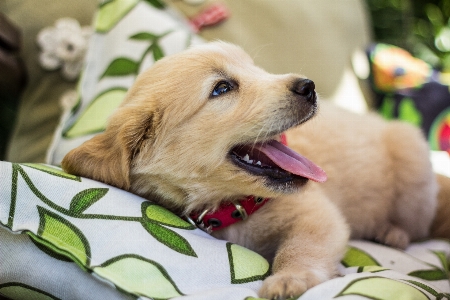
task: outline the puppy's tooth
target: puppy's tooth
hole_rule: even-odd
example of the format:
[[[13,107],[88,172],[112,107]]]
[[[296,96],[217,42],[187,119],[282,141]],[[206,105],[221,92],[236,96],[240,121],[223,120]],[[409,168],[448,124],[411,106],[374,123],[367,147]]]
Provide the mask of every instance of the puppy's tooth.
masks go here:
[[[249,160],[249,156],[250,155],[246,154],[243,159],[244,161],[248,162]]]
[[[261,166],[261,162],[259,161],[255,164]]]
[[[253,160],[248,160],[248,163],[251,164],[253,163]]]

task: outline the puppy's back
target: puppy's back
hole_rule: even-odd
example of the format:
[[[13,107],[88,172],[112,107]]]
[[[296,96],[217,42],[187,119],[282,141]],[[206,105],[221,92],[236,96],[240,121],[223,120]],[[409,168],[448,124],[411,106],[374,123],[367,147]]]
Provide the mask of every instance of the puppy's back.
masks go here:
[[[328,180],[322,187],[328,195],[342,210],[353,230],[352,238],[367,238],[367,233],[387,222],[395,224],[406,230],[413,240],[424,237],[427,233],[435,211],[437,187],[429,158],[428,146],[421,131],[413,126],[402,122],[387,122],[376,114],[358,115],[344,110],[322,101],[320,112],[315,119],[290,131],[287,136],[289,146],[308,157],[324,169],[328,176]],[[366,228],[357,224],[368,224]]]

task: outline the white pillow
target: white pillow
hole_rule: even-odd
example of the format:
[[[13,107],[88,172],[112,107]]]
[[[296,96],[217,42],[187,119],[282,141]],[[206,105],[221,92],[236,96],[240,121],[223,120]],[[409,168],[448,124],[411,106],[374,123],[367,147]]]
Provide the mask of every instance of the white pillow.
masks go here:
[[[1,262],[0,275],[0,294],[15,295],[12,288],[50,294],[56,298],[103,299],[122,299],[124,294],[109,290],[113,286],[129,295],[163,299],[186,295],[201,295],[206,292],[218,300],[226,287],[226,295],[235,295],[237,299],[255,295],[263,280],[269,273],[269,264],[261,256],[240,246],[217,240],[166,210],[130,193],[92,180],[66,174],[59,169],[46,165],[23,165],[0,162],[0,252]],[[104,281],[111,283],[105,286]]]
[[[269,263],[259,255],[238,245],[215,239],[164,209],[130,193],[92,180],[66,174],[57,168],[46,165],[0,163],[0,294],[13,299],[103,299],[151,298],[160,299],[181,297],[185,299],[250,299],[256,296],[263,280],[270,272]],[[364,295],[373,299],[391,299],[388,295],[403,295],[409,299],[432,299],[450,292],[448,277],[448,260],[450,256],[450,243],[446,241],[429,241],[412,245],[405,252],[368,242],[351,241],[340,270],[342,276],[326,282],[306,292],[301,298],[307,300],[332,299],[341,295],[360,295],[359,299],[365,299]]]

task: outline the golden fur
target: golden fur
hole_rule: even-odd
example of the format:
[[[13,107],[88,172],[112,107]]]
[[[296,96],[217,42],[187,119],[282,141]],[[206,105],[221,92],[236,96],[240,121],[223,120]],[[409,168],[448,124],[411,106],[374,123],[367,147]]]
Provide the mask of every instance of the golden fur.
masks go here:
[[[440,187],[438,197],[438,204],[437,213],[435,218],[432,224],[430,236],[436,238],[443,238],[450,239],[450,181],[450,177],[437,174],[437,180]]]
[[[387,123],[375,115],[357,116],[324,103],[314,119],[287,132],[287,139],[290,147],[315,162],[327,172],[329,180],[322,184],[314,182],[279,185],[269,185],[263,176],[252,175],[231,162],[228,154],[233,146],[246,143],[250,144],[276,138],[282,131],[308,120],[317,108],[293,91],[291,86],[303,78],[296,74],[272,75],[253,65],[252,59],[238,47],[220,42],[194,48],[159,61],[150,69],[139,76],[123,104],[111,117],[106,130],[72,151],[62,160],[63,169],[71,173],[91,178],[125,189],[154,201],[180,214],[216,207],[223,201],[234,201],[248,195],[254,195],[275,198],[248,219],[214,233],[216,237],[228,240],[257,251],[272,263],[273,274],[264,281],[259,295],[270,298],[282,298],[301,294],[307,289],[336,275],[338,263],[344,253],[350,233],[352,238],[366,238],[404,249],[410,241],[426,237],[435,213],[437,186],[428,157],[428,147],[419,130],[403,123],[395,122]],[[224,80],[233,84],[233,90],[213,98],[211,92],[217,83]]]

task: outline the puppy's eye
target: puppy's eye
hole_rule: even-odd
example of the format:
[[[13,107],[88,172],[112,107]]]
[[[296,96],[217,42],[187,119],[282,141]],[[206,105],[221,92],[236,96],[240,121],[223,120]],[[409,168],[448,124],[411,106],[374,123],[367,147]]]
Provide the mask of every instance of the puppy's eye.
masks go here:
[[[211,94],[213,97],[221,95],[230,91],[234,88],[233,87],[230,83],[225,81],[221,81],[215,86]]]

